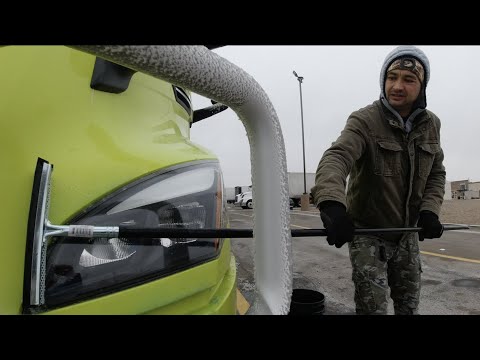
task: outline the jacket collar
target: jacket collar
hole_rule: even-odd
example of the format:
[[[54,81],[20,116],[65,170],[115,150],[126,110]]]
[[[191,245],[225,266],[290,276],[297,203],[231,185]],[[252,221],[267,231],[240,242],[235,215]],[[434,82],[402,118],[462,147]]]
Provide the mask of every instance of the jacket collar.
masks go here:
[[[392,120],[397,123],[397,127],[399,127],[408,133],[415,128],[420,124],[427,121],[430,117],[425,108],[419,108],[412,112],[406,121],[404,121],[400,114],[391,106],[382,94],[379,101],[381,105],[382,110],[386,117],[387,121],[392,125]],[[405,124],[405,123],[407,123],[407,130]]]

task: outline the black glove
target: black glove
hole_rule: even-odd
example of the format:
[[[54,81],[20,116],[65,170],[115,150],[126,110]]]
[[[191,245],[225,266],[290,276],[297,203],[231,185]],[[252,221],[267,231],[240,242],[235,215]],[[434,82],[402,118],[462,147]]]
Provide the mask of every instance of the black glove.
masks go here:
[[[419,220],[418,221],[417,226],[422,228],[424,230],[419,232],[419,241],[423,241],[425,237],[431,239],[436,238],[440,238],[443,233],[443,226],[440,222],[437,215],[430,211],[426,210],[420,212]]]
[[[327,241],[329,245],[335,245],[338,249],[347,242],[351,242],[353,240],[354,230],[354,226],[352,220],[347,215],[345,206],[337,201],[324,201],[319,204],[321,218],[326,229],[327,235]]]

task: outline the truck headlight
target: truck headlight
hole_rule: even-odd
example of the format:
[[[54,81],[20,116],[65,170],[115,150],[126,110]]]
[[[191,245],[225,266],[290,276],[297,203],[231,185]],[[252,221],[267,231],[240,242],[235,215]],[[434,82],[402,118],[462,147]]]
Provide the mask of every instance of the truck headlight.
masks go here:
[[[45,279],[45,305],[50,308],[88,298],[99,296],[166,276],[214,259],[218,256],[223,239],[178,239],[160,238],[152,239],[92,238],[52,237],[47,248]],[[121,188],[86,209],[67,222],[71,224],[105,225],[138,227],[179,228],[222,228],[226,222],[221,172],[218,163],[212,161],[174,167],[145,177]]]

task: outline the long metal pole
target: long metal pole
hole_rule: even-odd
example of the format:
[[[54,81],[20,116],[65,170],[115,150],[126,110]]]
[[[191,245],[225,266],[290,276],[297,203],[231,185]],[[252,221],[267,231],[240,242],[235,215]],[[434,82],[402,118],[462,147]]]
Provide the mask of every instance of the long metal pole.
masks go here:
[[[299,82],[300,93],[301,113],[302,136],[303,158],[303,163],[304,183],[304,193],[302,194],[306,194],[306,174],[305,155],[304,135],[304,131],[303,112],[302,89],[301,84],[302,84],[303,76],[302,78],[298,78]]]
[[[169,229],[149,228],[134,228],[114,226],[65,225],[53,225],[47,222],[44,231],[45,237],[52,236],[63,236],[77,238],[95,238],[116,237],[132,239],[146,239],[171,238],[175,239],[182,238],[253,238],[253,229],[231,229],[227,228],[213,229],[197,229],[177,228]],[[404,228],[360,228],[354,229],[354,234],[377,234],[394,233],[419,232],[423,229],[419,227],[406,227]],[[313,229],[290,229],[291,237],[304,237],[327,236],[326,229],[321,228]],[[469,229],[469,225],[457,224],[442,224],[444,231],[453,230]],[[79,239],[79,243],[86,242]]]
[[[139,229],[124,227],[120,227],[118,237],[127,238],[217,238],[221,237],[226,238],[253,238],[253,229],[165,229],[151,228]],[[418,232],[424,230],[419,227],[406,227],[404,228],[360,228],[354,229],[354,234],[377,234],[395,233]],[[314,229],[290,229],[291,237],[304,237],[327,236],[327,230],[322,228]],[[443,224],[444,231],[452,230],[469,229],[468,225],[458,224]]]

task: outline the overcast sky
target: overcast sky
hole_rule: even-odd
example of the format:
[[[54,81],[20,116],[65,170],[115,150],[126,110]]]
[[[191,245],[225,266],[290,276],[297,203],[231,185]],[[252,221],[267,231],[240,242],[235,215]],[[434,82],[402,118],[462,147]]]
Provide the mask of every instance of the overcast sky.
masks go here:
[[[302,140],[299,84],[292,71],[305,78],[302,85],[306,172],[314,172],[323,153],[339,135],[351,113],[377,100],[380,93],[379,77],[381,67],[386,56],[395,46],[226,46],[213,51],[241,68],[254,77],[266,92],[275,108],[281,125],[286,150],[288,171],[303,172]],[[449,181],[461,180],[480,181],[480,123],[479,119],[480,89],[480,46],[417,46],[425,52],[430,61],[431,75],[427,88],[427,108],[435,113],[442,121],[441,142],[445,155],[444,163]],[[218,156],[223,172],[226,187],[251,184],[250,151],[245,129],[234,112],[230,109],[193,125],[191,131],[191,140],[210,149]],[[209,100],[194,94],[192,100],[195,109],[211,105]]]

